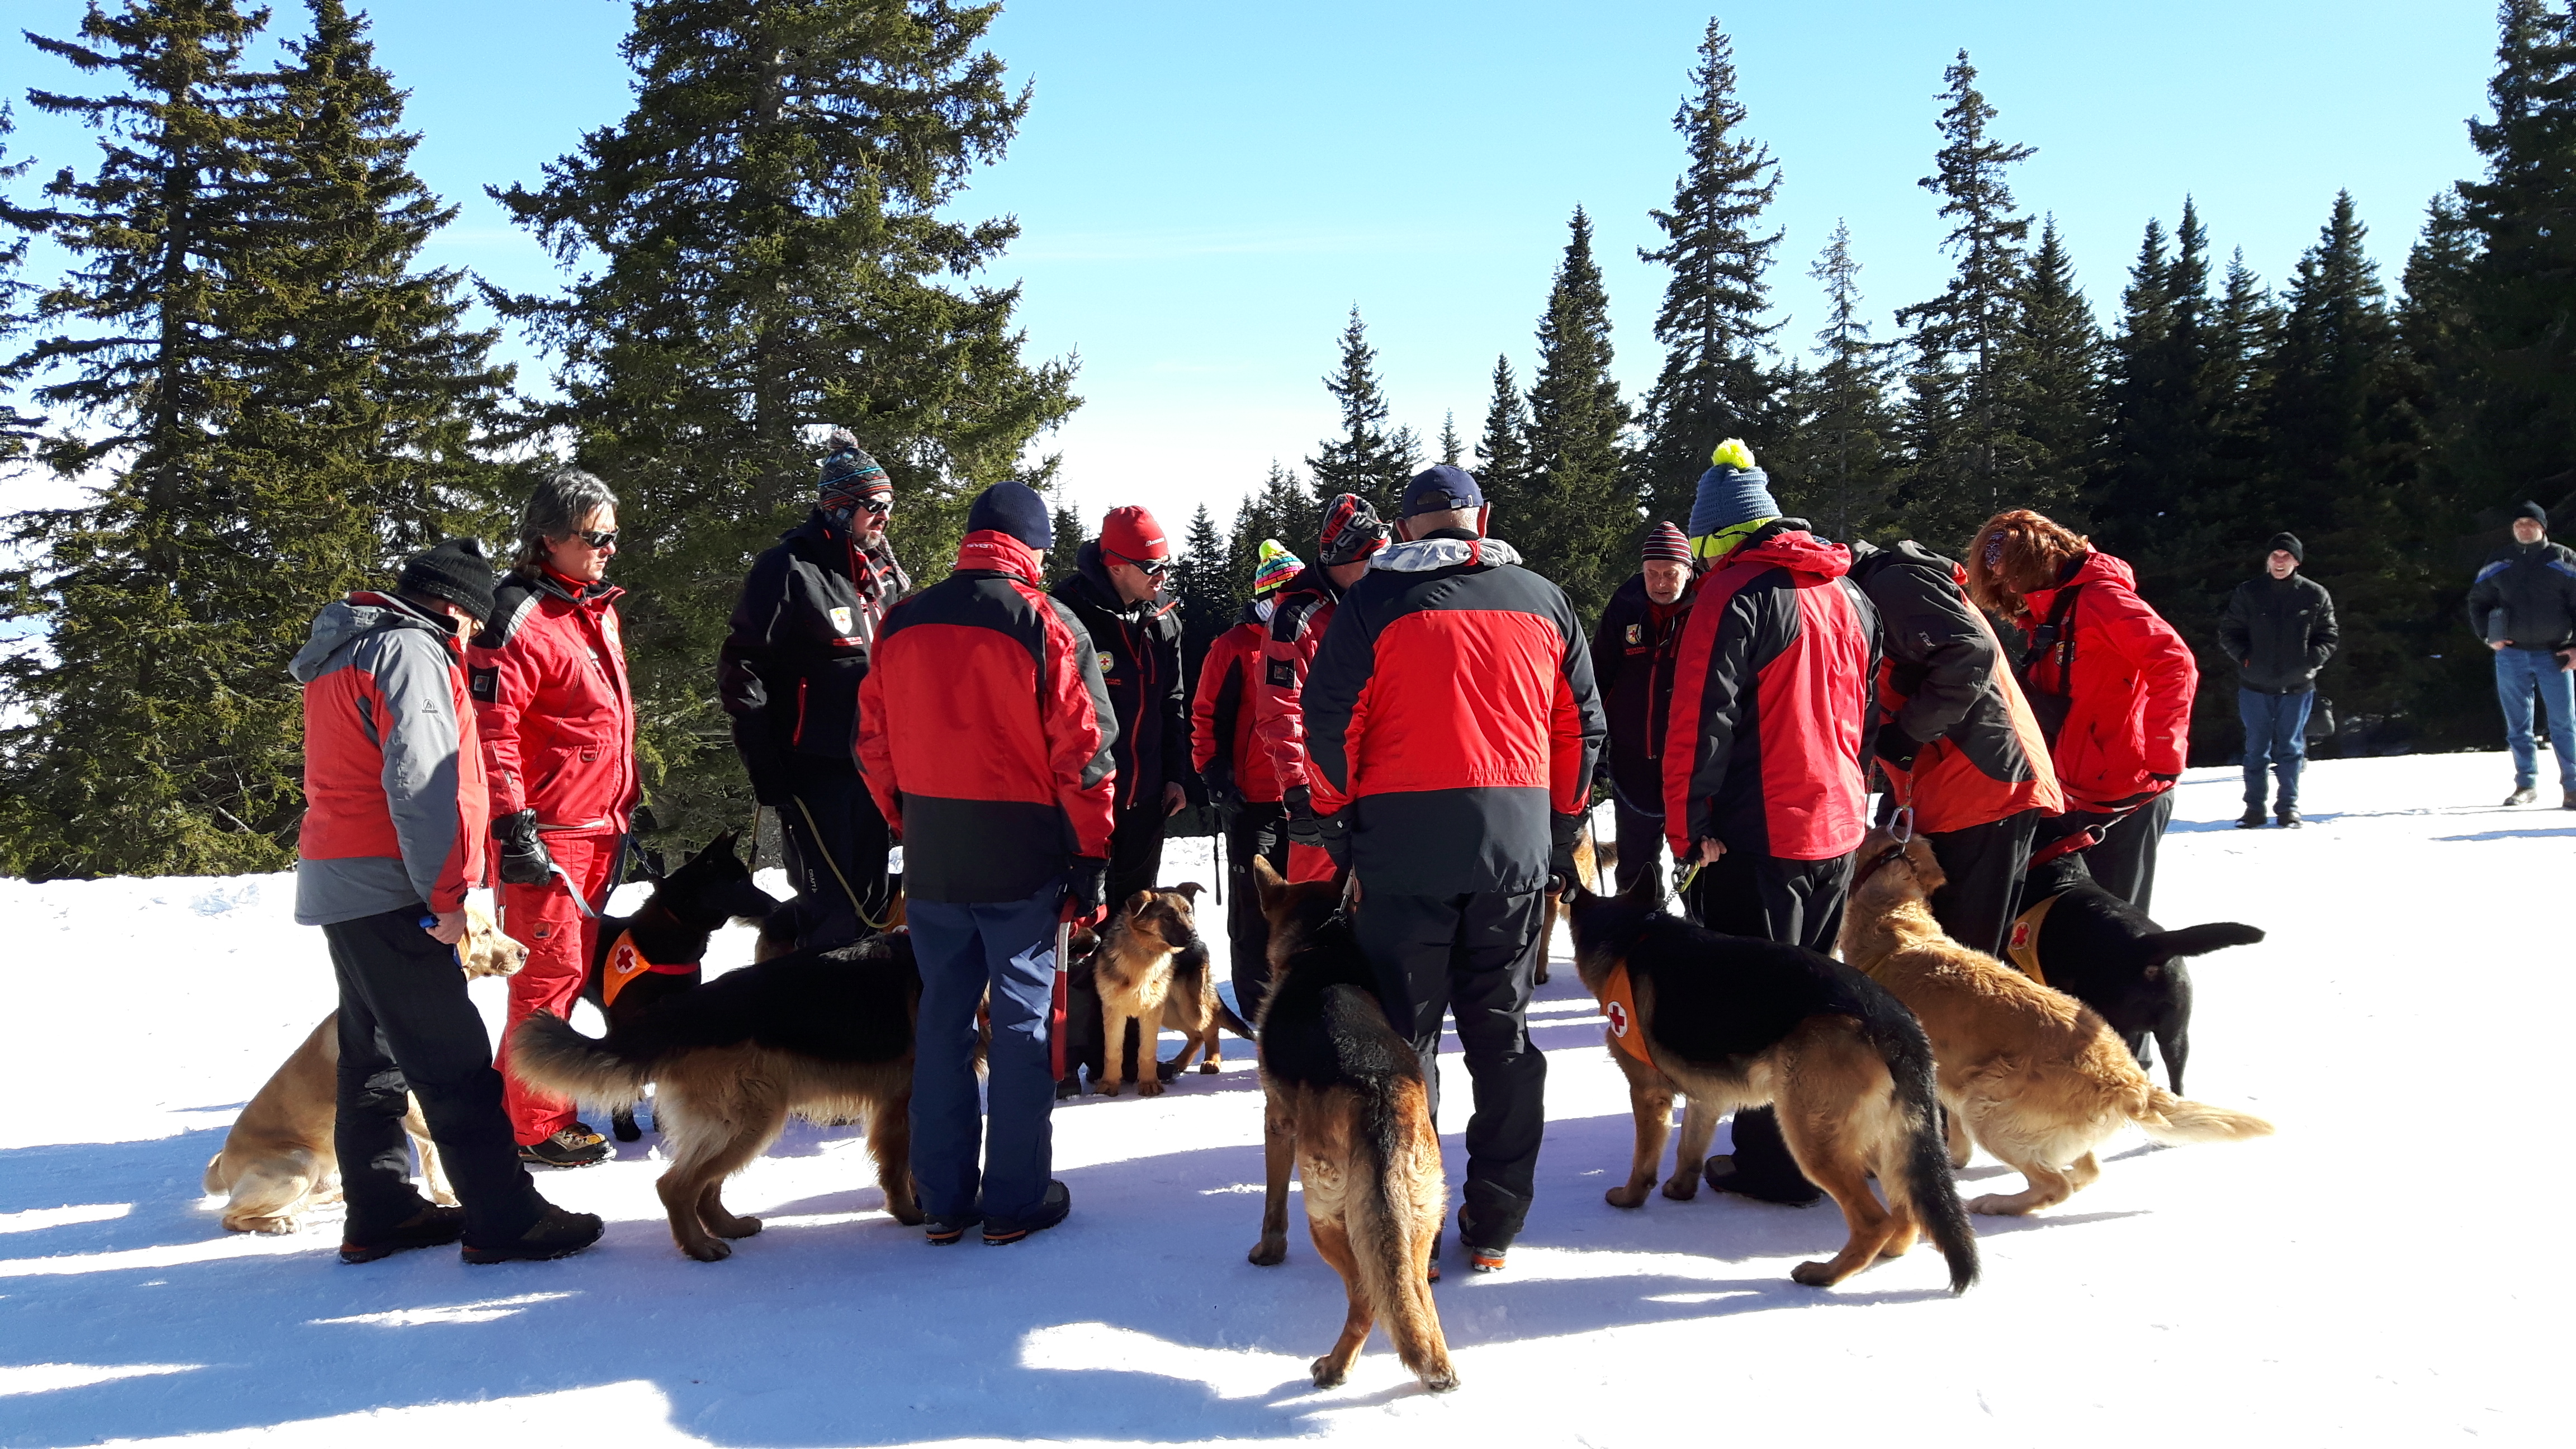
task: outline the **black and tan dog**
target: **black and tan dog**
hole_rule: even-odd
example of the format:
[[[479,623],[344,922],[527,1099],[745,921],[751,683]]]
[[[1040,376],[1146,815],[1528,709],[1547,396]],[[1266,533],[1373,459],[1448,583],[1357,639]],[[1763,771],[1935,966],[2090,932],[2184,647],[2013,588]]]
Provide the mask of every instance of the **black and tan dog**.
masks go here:
[[[1604,898],[1577,885],[1567,907],[1580,977],[1609,1017],[1608,1048],[1629,1081],[1636,1144],[1629,1179],[1605,1195],[1614,1207],[1640,1207],[1657,1177],[1676,1094],[1686,1099],[1678,1168],[1662,1189],[1667,1198],[1694,1197],[1715,1124],[1728,1111],[1772,1103],[1797,1168],[1843,1209],[1849,1240],[1834,1259],[1801,1263],[1791,1275],[1800,1284],[1830,1287],[1876,1260],[1910,1251],[1919,1231],[1931,1237],[1947,1262],[1952,1292],[1964,1291],[1979,1273],[1975,1239],[1959,1203],[1936,1109],[1932,1048],[1921,1027],[1896,998],[1851,967],[1804,948],[1706,931],[1661,911],[1655,872],[1648,872],[1624,895]],[[1874,1173],[1888,1194],[1883,1208],[1867,1182]]]
[[[2095,883],[2080,852],[2069,852],[2033,863],[2025,879],[2021,912],[2007,938],[2007,958],[2033,979],[2079,999],[2099,1012],[2143,1066],[2150,1036],[2163,1057],[2171,1091],[2182,1093],[2194,986],[2184,959],[2266,939],[2263,929],[2227,921],[2165,931],[2141,911]]]
[[[1439,1141],[1418,1056],[1387,1019],[1372,972],[1336,907],[1337,886],[1323,882],[1286,884],[1264,860],[1252,868],[1270,929],[1271,986],[1256,1026],[1265,1108],[1266,1191],[1261,1240],[1248,1256],[1254,1265],[1275,1266],[1286,1257],[1288,1175],[1293,1164],[1301,1180],[1311,1240],[1345,1283],[1349,1309],[1339,1341],[1311,1367],[1318,1388],[1340,1384],[1381,1317],[1401,1361],[1435,1393],[1458,1386],[1428,1282],[1447,1197]]]
[[[759,1219],[730,1214],[720,1202],[721,1185],[773,1143],[791,1114],[826,1123],[865,1118],[870,1149],[890,1214],[907,1225],[923,1222],[909,1169],[909,1108],[920,978],[908,935],[893,933],[826,951],[800,951],[742,968],[658,1002],[639,1019],[595,1041],[549,1014],[531,1015],[512,1034],[512,1069],[522,1080],[548,1091],[629,1107],[654,1085],[657,1122],[671,1143],[673,1162],[657,1183],[676,1244],[691,1257],[710,1262],[730,1256],[729,1242],[758,1232]]]
[[[713,933],[735,919],[763,921],[781,908],[779,901],[753,883],[751,870],[735,854],[740,832],[731,830],[717,837],[677,869],[654,879],[652,892],[632,917],[602,916],[581,995],[601,1011],[612,1032],[641,1021],[657,1002],[700,985],[703,958]],[[611,1130],[619,1141],[637,1141],[641,1135],[632,1103],[613,1109]]]
[[[1132,1073],[1140,1096],[1157,1095],[1198,1053],[1203,1073],[1216,1073],[1221,1067],[1220,1029],[1239,1022],[1214,992],[1208,970],[1209,954],[1195,931],[1194,903],[1202,887],[1193,881],[1165,889],[1137,891],[1114,912],[1090,957],[1091,983],[1099,1002],[1102,1055],[1094,1078],[1103,1094],[1117,1096]],[[1167,1027],[1185,1033],[1181,1052],[1170,1063],[1157,1062],[1154,1045],[1158,1032]],[[1105,1050],[1108,1043],[1122,1044],[1114,1056]]]

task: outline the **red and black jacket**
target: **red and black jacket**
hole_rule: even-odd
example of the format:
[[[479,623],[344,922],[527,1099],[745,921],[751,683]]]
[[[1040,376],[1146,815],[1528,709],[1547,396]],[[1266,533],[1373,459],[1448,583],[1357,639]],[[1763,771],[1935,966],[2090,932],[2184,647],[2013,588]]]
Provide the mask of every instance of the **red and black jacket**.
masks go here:
[[[1185,782],[1192,774],[1189,705],[1180,658],[1181,623],[1173,603],[1160,595],[1135,605],[1123,604],[1108,578],[1096,539],[1079,547],[1076,571],[1053,586],[1052,596],[1070,608],[1089,633],[1117,723],[1115,755],[1117,809],[1126,811],[1149,805],[1160,819],[1159,798],[1166,783]]]
[[[533,808],[540,829],[623,833],[641,791],[634,755],[636,728],[616,603],[624,591],[604,583],[574,584],[547,570],[509,575],[497,591],[492,619],[471,641],[466,655],[490,793],[490,816],[496,820]]]
[[[1192,768],[1205,772],[1222,750],[1244,800],[1251,803],[1277,803],[1282,791],[1268,752],[1258,746],[1254,731],[1259,669],[1269,622],[1259,604],[1248,605],[1229,628],[1212,641],[1202,665],[1192,711]]]
[[[2059,586],[2024,594],[2026,640],[2067,602],[2060,640],[2027,659],[2024,677],[2033,691],[2066,697],[2068,712],[2053,741],[2053,762],[2070,810],[2127,810],[2170,788],[2187,761],[2191,708],[2199,676],[2195,656],[2176,630],[2135,592],[2135,574],[2125,562],[2097,551],[2082,554]]]
[[[1590,653],[1608,724],[1606,759],[1611,785],[1630,809],[1660,817],[1664,806],[1660,761],[1668,727],[1680,640],[1694,594],[1688,589],[1672,605],[1656,605],[1647,595],[1643,573],[1631,577],[1612,596],[1596,625]]]
[[[1877,611],[1849,578],[1850,552],[1807,532],[1803,520],[1782,519],[1761,530],[1702,579],[1684,634],[1663,764],[1666,836],[1677,857],[1688,855],[1700,839],[1715,838],[1730,851],[1793,860],[1826,860],[1855,851],[1867,829],[1863,750],[1876,662]]]
[[[1442,529],[1424,539],[1384,548],[1341,602],[1305,682],[1304,709],[1315,811],[1321,814],[1350,805],[1354,870],[1367,889],[1421,895],[1536,891],[1546,884],[1554,816],[1583,812],[1605,727],[1584,634],[1562,589],[1520,566],[1509,544]]]
[[[1289,789],[1311,785],[1303,695],[1309,669],[1343,595],[1321,565],[1309,565],[1276,592],[1253,686],[1255,748],[1267,759],[1274,783],[1284,797]]]
[[[1078,858],[1105,859],[1111,848],[1114,720],[1091,639],[1077,617],[1041,590],[1037,556],[1007,533],[980,531],[966,536],[951,577],[898,604],[885,617],[861,693],[856,761],[876,802],[904,844],[906,894],[948,904],[1028,900]]]
[[[861,685],[885,613],[911,584],[889,549],[861,550],[816,511],[759,556],[745,580],[718,658],[718,694],[753,782],[766,794],[793,789],[787,778],[794,770],[848,770]]]

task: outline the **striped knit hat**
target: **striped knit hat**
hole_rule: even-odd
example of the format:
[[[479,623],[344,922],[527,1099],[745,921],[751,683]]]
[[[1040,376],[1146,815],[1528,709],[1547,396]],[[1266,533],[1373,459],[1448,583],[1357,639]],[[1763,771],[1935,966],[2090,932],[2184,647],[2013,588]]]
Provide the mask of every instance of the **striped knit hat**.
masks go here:
[[[863,500],[892,498],[891,482],[882,466],[860,446],[854,435],[847,428],[834,428],[825,440],[828,453],[821,466],[818,483],[819,505],[826,511],[855,509]]]
[[[1779,517],[1783,511],[1768,490],[1767,473],[1756,465],[1751,451],[1741,439],[1728,439],[1714,450],[1711,467],[1700,478],[1687,532],[1699,557],[1720,557],[1730,551],[1754,525]]]
[[[1665,560],[1688,563],[1691,557],[1688,541],[1678,526],[1668,521],[1658,521],[1643,542],[1642,557],[1645,561]]]
[[[1304,569],[1303,563],[1275,539],[1266,539],[1259,545],[1257,566],[1252,582],[1252,594],[1256,599],[1279,588]]]

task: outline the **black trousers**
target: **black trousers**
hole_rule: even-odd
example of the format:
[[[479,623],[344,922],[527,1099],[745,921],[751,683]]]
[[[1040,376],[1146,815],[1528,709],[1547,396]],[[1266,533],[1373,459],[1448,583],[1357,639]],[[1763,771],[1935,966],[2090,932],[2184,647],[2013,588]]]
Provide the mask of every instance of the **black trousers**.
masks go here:
[[[1798,945],[1827,954],[1834,950],[1855,864],[1853,854],[1817,861],[1800,861],[1732,852],[1699,872],[1690,893],[1697,921],[1710,930]],[[1793,1191],[1805,1181],[1785,1143],[1773,1107],[1740,1110],[1734,1115],[1732,1159],[1741,1183],[1777,1192]]]
[[[887,869],[892,833],[867,788],[854,769],[845,772],[799,760],[793,797],[779,809],[788,875],[802,901],[798,947],[821,948],[846,944],[873,929],[861,921],[884,922],[894,889]]]
[[[1115,813],[1108,876],[1108,904],[1113,911],[1135,891],[1153,889],[1160,885],[1159,874],[1168,816],[1159,787],[1151,796]]]
[[[419,927],[425,906],[416,906],[323,927],[339,989],[336,1145],[346,1205],[344,1239],[357,1243],[378,1239],[429,1205],[411,1181],[411,1149],[402,1125],[408,1092],[416,1096],[464,1211],[468,1244],[494,1246],[522,1237],[547,1207],[521,1163],[483,1020],[470,1002],[458,958]]]
[[[2050,822],[2050,840],[2090,825],[2104,830],[2103,842],[2084,852],[2085,863],[2097,884],[2143,912],[2150,912],[2158,849],[2174,809],[2174,795],[2170,789],[2145,806],[2118,817],[2089,812],[2070,812]]]
[[[1974,950],[2000,958],[2010,925],[2016,914],[2040,813],[2032,809],[1988,824],[1925,836],[1948,882],[1929,898],[1933,916],[1949,936]]]
[[[1468,1157],[1464,1201],[1473,1225],[1472,1246],[1506,1248],[1520,1232],[1533,1194],[1535,1165],[1544,1130],[1545,1055],[1528,1039],[1526,1023],[1545,917],[1543,892],[1416,896],[1364,891],[1351,923],[1362,950],[1375,970],[1395,1028],[1411,1040],[1422,1063],[1436,1121],[1440,1081],[1436,1060],[1443,1016],[1453,1013],[1476,1104],[1464,1136]]]
[[[1616,890],[1623,893],[1647,870],[1654,869],[1661,880],[1661,863],[1665,850],[1662,815],[1651,815],[1632,808],[1624,797],[1614,790],[1613,797],[1617,859],[1613,875]]]
[[[1226,922],[1230,951],[1230,973],[1240,1014],[1247,1025],[1256,1021],[1270,983],[1268,956],[1269,927],[1260,905],[1253,867],[1255,859],[1266,859],[1283,878],[1286,873],[1287,844],[1284,807],[1280,802],[1247,803],[1240,807],[1226,831],[1228,901]]]

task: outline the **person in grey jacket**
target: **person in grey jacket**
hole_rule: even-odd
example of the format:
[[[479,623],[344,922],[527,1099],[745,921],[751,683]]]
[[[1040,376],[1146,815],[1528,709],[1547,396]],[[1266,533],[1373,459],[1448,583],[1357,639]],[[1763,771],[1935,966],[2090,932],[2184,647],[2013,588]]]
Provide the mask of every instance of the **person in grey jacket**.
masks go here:
[[[2334,653],[2340,639],[2330,595],[2323,586],[2299,573],[2305,550],[2296,535],[2281,531],[2269,539],[2264,576],[2238,584],[2222,615],[2218,630],[2223,645],[2240,666],[2240,713],[2244,728],[2245,809],[2238,828],[2260,828],[2265,821],[2266,770],[2278,779],[2274,811],[2279,827],[2299,828],[2298,787],[2317,675]]]
[[[2545,715],[2559,771],[2563,807],[2576,811],[2576,674],[2576,552],[2547,540],[2547,512],[2538,502],[2524,502],[2512,522],[2514,541],[2492,554],[2477,576],[2468,598],[2469,622],[2495,654],[2495,677],[2516,775],[2515,788],[2503,803],[2511,807],[2533,802],[2536,795],[2538,765],[2533,716],[2536,699]]]

